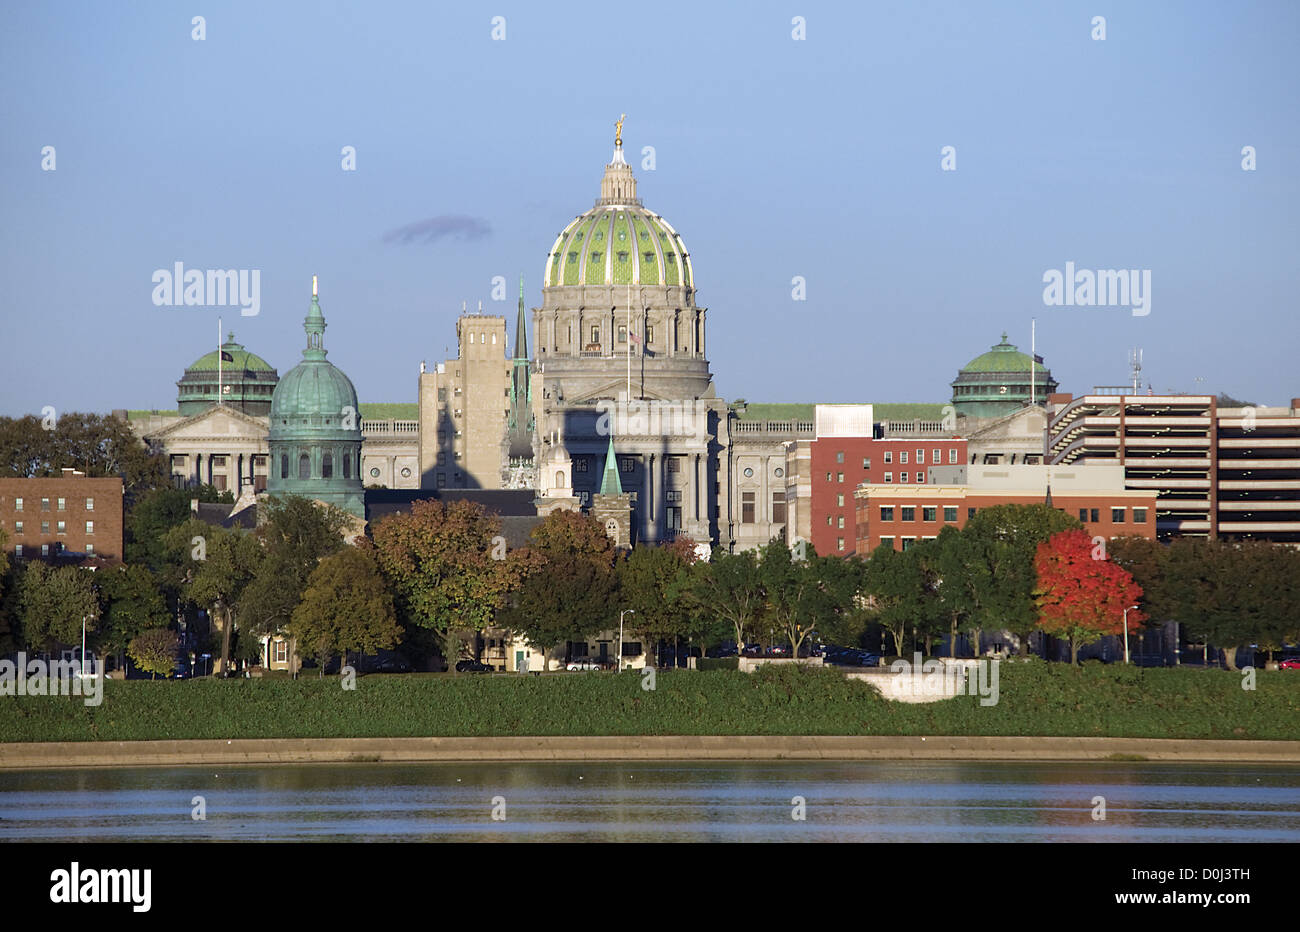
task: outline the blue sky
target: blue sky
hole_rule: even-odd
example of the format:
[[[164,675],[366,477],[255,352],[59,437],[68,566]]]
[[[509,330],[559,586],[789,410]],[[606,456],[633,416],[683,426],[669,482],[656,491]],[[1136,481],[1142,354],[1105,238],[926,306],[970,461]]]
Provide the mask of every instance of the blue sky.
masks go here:
[[[1143,347],[1145,376],[1159,391],[1219,390],[1263,405],[1297,397],[1299,254],[1300,3],[817,3],[270,3],[9,3],[0,14],[0,279],[5,285],[0,351],[0,413],[173,406],[182,368],[214,345],[219,314],[241,342],[285,373],[299,360],[312,274],[319,274],[330,358],[351,376],[363,401],[415,401],[419,362],[445,359],[462,300],[513,320],[518,275],[525,275],[529,307],[540,304],[544,259],[556,233],[595,199],[619,113],[642,199],[684,235],[709,317],[709,354],[719,395],[756,401],[945,401],[957,368],[1008,333],[1025,350],[1036,317],[1039,351],[1066,392],[1125,381],[1129,348]],[[240,318],[237,308],[154,306],[151,275],[179,260],[188,268],[261,269],[261,314]],[[1147,317],[1121,307],[1045,307],[1042,274],[1070,261],[1082,269],[1151,269],[1153,294]],[[392,231],[422,223],[453,232],[403,243]],[[956,171],[940,170],[941,147],[956,147]],[[355,146],[357,171],[341,170],[341,147]],[[1255,146],[1258,170],[1243,172],[1241,149]],[[507,278],[506,302],[492,301],[491,279]],[[42,171],[42,147],[55,146],[56,171]],[[655,171],[640,169],[642,146],[655,147]],[[807,301],[791,300],[793,277],[806,279]],[[206,17],[206,39],[191,39],[193,15]],[[492,40],[492,17],[505,16],[506,40]],[[806,18],[806,40],[792,40],[792,17]],[[1106,16],[1106,40],[1091,39],[1096,15]]]

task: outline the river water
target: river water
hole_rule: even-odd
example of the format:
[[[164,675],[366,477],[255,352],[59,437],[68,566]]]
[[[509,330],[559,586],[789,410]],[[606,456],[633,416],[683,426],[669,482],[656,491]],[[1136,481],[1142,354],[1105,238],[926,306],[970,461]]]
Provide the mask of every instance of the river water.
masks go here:
[[[1231,842],[1300,841],[1300,766],[1286,765],[1164,764],[1160,763],[776,762],[349,764],[104,769],[0,772],[0,841],[222,840],[597,841],[909,841]]]

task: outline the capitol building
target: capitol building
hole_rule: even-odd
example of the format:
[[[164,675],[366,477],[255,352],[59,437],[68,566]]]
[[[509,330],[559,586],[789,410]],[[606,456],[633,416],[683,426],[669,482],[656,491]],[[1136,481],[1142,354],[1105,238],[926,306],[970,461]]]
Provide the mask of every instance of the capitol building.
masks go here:
[[[592,513],[623,546],[688,538],[701,546],[742,550],[761,546],[774,537],[806,537],[806,528],[786,530],[798,496],[807,492],[808,477],[792,452],[816,438],[812,405],[727,403],[716,389],[708,358],[709,310],[698,302],[698,274],[682,233],[643,202],[622,145],[621,121],[592,206],[563,224],[546,253],[539,304],[529,309],[523,280],[513,322],[503,316],[463,311],[456,322],[456,355],[436,363],[420,362],[415,404],[401,405],[397,416],[367,416],[348,377],[324,359],[324,316],[313,284],[303,361],[282,378],[266,361],[230,339],[186,369],[178,384],[178,411],[130,413],[136,432],[168,458],[176,485],[210,484],[235,493],[236,511],[254,506],[261,493],[295,490],[372,520],[372,502],[429,497],[479,498],[485,502],[526,501],[535,516],[563,507]],[[926,415],[937,429],[940,405],[930,405]]]

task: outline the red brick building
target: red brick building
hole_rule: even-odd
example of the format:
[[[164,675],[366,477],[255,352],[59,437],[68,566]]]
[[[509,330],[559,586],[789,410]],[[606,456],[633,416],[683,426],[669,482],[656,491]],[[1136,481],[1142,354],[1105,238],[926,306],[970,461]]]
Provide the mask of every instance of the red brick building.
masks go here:
[[[1044,504],[1049,473],[1044,466],[1013,467],[973,467],[972,485],[933,484],[929,486],[865,485],[855,490],[855,552],[865,557],[882,543],[891,543],[897,551],[905,549],[914,541],[936,537],[946,524],[960,529],[979,509],[1002,504]],[[1052,506],[1079,519],[1089,534],[1109,539],[1120,536],[1156,537],[1156,492],[1122,489],[1122,473],[1080,469],[1056,471],[1051,480]]]
[[[61,478],[0,478],[0,525],[5,535],[5,549],[18,560],[36,557],[53,558],[62,553],[87,555],[109,560],[122,560],[124,547],[123,486],[121,477],[89,478],[76,470],[64,469]]]
[[[854,553],[858,539],[855,489],[862,484],[926,488],[929,479],[928,471],[931,466],[957,467],[966,463],[967,450],[966,441],[958,437],[920,439],[914,438],[820,437],[810,443],[810,523],[811,541],[818,555],[849,555]]]

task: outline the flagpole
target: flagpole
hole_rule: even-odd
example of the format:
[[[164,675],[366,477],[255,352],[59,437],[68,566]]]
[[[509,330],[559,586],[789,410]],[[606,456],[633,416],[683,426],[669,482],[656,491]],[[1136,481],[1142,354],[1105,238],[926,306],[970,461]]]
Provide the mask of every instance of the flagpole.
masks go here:
[[[217,403],[222,404],[222,343],[221,339],[222,323],[222,318],[219,316],[218,327],[218,379]]]
[[[1031,406],[1036,404],[1036,318],[1031,318]]]
[[[626,352],[627,360],[627,396],[630,403],[631,398],[630,378],[631,372],[631,351],[632,332],[630,315],[631,309],[631,289],[629,282],[627,298],[628,303],[627,312],[627,339],[626,344],[627,348]]]

